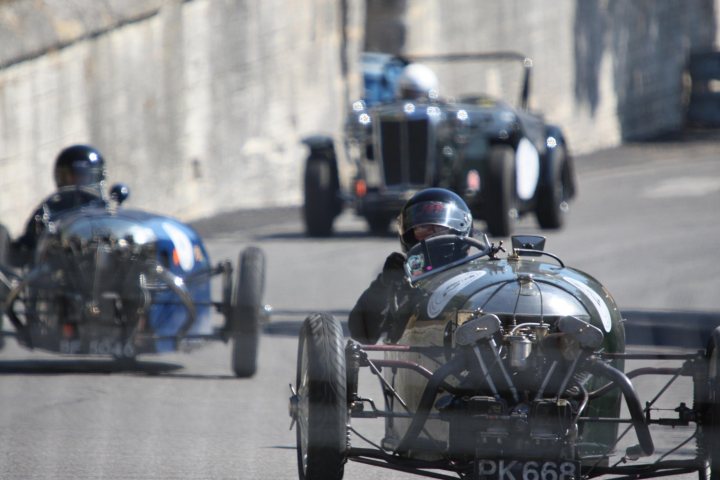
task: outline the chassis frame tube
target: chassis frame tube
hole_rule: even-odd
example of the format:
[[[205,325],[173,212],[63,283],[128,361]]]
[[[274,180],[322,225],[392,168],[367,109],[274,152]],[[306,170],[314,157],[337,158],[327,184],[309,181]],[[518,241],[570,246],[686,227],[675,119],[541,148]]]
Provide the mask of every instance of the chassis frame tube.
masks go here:
[[[436,370],[428,382],[424,390],[417,408],[416,413],[409,426],[405,434],[399,443],[395,451],[402,452],[408,450],[411,443],[419,436],[420,432],[424,429],[426,421],[432,408],[434,399],[441,386],[445,383],[445,379],[453,373],[457,373],[464,369],[467,361],[463,355],[457,355],[448,362]]]
[[[654,454],[654,444],[645,418],[643,409],[637,394],[631,381],[624,373],[605,363],[601,360],[595,357],[590,357],[588,364],[588,370],[593,373],[610,378],[615,385],[619,387],[625,399],[640,446],[644,457]]]

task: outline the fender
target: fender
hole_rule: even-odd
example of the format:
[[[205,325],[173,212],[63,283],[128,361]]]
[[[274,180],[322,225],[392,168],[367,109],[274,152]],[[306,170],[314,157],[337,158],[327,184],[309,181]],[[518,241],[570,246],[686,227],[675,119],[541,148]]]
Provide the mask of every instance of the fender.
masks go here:
[[[310,155],[316,154],[334,159],[336,158],[334,147],[334,143],[332,137],[327,135],[315,135],[302,138],[302,143],[306,145],[310,150]]]
[[[332,178],[332,182],[335,189],[339,191],[340,187],[338,162],[333,139],[330,135],[314,135],[302,138],[302,143],[306,145],[309,149],[309,153],[306,161],[313,159],[320,159],[330,164]]]

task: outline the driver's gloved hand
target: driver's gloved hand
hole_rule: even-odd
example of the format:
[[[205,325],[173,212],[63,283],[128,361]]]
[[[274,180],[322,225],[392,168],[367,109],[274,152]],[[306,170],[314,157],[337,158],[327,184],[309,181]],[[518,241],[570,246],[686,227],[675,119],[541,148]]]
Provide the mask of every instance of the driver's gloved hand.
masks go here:
[[[382,280],[385,285],[389,285],[402,283],[405,274],[404,269],[404,264],[406,260],[406,254],[399,252],[393,252],[387,257],[382,270]]]
[[[401,337],[410,318],[417,314],[418,310],[424,305],[424,295],[421,289],[414,288],[407,282],[397,283],[397,287],[392,293],[386,313],[383,328],[387,339],[392,342],[397,342]]]

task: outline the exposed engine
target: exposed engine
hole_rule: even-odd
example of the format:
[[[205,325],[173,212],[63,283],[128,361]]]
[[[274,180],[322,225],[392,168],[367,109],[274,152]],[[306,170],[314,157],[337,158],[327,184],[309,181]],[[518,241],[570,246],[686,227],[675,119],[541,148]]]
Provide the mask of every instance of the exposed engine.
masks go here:
[[[113,218],[113,225],[94,225],[89,218],[81,217],[44,237],[39,247],[37,261],[43,265],[43,275],[29,282],[26,314],[33,319],[29,324],[34,336],[47,338],[49,333],[54,333],[60,340],[59,349],[67,353],[89,352],[99,354],[121,353],[112,351],[123,346],[126,340],[145,322],[151,301],[149,286],[158,283],[153,260],[156,256],[154,245],[146,231],[130,223]]]
[[[478,451],[484,457],[510,457],[517,455],[550,458],[575,459],[579,430],[577,420],[588,402],[588,393],[583,384],[589,376],[577,369],[582,359],[601,345],[604,335],[599,329],[573,316],[563,317],[552,323],[524,323],[505,330],[498,316],[476,314],[466,321],[457,329],[454,336],[456,345],[464,349],[466,368],[458,392],[441,396],[435,403],[442,419],[449,422],[449,452],[454,456],[473,458]]]

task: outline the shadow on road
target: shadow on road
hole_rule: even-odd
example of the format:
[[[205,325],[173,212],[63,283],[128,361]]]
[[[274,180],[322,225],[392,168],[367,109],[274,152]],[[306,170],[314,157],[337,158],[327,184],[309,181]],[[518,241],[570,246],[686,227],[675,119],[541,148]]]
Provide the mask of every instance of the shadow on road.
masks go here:
[[[227,380],[238,381],[237,377],[231,374],[224,375],[206,374],[197,374],[182,372],[186,367],[182,365],[168,362],[146,361],[137,361],[131,364],[119,363],[112,360],[64,359],[28,359],[18,360],[0,361],[0,377],[10,375],[60,375],[64,374],[81,375],[95,375],[126,374],[187,380]]]
[[[24,360],[16,360],[0,361],[0,375],[8,375],[19,374],[23,375],[64,374],[101,374],[124,373],[141,373],[149,375],[165,374],[182,369],[183,365],[165,362],[148,361],[120,362],[110,359],[26,359]]]

